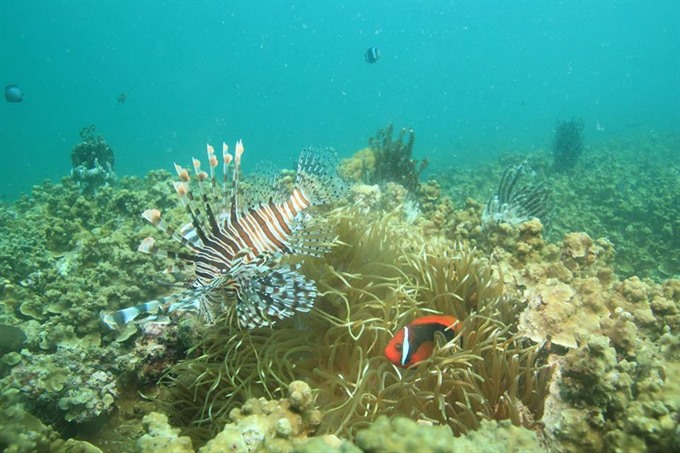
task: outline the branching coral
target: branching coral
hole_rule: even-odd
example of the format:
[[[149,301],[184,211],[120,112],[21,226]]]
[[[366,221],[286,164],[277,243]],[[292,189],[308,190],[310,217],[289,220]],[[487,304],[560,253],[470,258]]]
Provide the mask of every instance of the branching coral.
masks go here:
[[[577,162],[579,157],[583,151],[584,145],[583,143],[584,139],[582,134],[583,128],[583,119],[572,118],[570,121],[563,121],[558,124],[555,133],[553,144],[553,170],[560,172],[567,171],[573,168]]]
[[[82,129],[80,133],[82,141],[74,147],[71,154],[72,164],[72,176],[80,188],[83,193],[90,194],[94,193],[100,186],[105,186],[114,182],[116,178],[113,170],[114,162],[114,156],[112,150],[96,130],[95,126],[91,125]]]
[[[369,145],[374,154],[374,171],[368,177],[370,184],[383,184],[390,181],[400,184],[408,190],[413,193],[417,190],[419,183],[419,176],[428,163],[426,159],[419,163],[412,159],[412,154],[415,137],[413,130],[402,129],[397,139],[393,139],[393,125],[389,124],[386,128],[379,130],[375,137],[369,138]],[[406,142],[403,141],[408,132]]]
[[[518,304],[511,298],[502,296],[503,284],[487,264],[470,251],[440,239],[426,241],[414,235],[391,216],[376,219],[340,209],[330,214],[342,243],[322,262],[304,264],[306,273],[319,282],[320,296],[312,312],[269,329],[239,330],[231,315],[205,333],[191,358],[173,367],[165,379],[169,392],[169,406],[177,424],[192,428],[189,432],[197,441],[205,440],[219,428],[234,405],[254,396],[279,397],[287,382],[298,378],[318,389],[317,404],[324,417],[318,432],[351,435],[381,415],[400,415],[447,424],[458,434],[478,427],[482,419],[510,419],[515,424],[529,426],[540,417],[550,369],[539,364],[536,347],[525,345],[516,334]],[[462,320],[462,332],[449,343],[438,337],[434,355],[416,367],[405,370],[395,367],[381,355],[393,332],[411,320],[428,313],[449,313]]]

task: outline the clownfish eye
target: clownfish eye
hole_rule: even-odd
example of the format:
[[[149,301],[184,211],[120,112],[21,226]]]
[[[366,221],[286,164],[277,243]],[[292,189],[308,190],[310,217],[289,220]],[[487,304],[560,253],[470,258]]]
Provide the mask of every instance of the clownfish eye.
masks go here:
[[[403,347],[402,343],[398,343],[395,345],[395,349],[399,352],[401,352],[403,348]]]

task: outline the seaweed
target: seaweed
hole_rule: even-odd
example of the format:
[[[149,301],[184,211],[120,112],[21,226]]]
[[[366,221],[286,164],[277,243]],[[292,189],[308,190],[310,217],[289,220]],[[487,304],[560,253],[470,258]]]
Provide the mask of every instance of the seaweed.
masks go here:
[[[583,120],[579,118],[572,118],[571,120],[565,121],[561,121],[557,126],[553,142],[553,170],[559,172],[564,172],[573,169],[583,151],[584,147],[583,126],[584,128]]]
[[[419,162],[412,158],[415,135],[413,129],[402,128],[397,139],[393,139],[393,125],[389,124],[386,128],[378,130],[376,136],[369,139],[369,145],[375,156],[375,163],[372,173],[367,173],[364,178],[368,184],[384,184],[391,181],[400,184],[412,193],[415,193],[419,186],[419,176],[428,164],[427,158]]]

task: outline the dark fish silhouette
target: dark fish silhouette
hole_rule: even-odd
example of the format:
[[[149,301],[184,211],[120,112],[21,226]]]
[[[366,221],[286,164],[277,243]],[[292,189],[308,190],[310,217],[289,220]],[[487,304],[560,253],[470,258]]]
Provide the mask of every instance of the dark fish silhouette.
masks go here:
[[[23,94],[21,90],[18,86],[14,85],[7,85],[5,88],[5,97],[8,102],[15,103],[22,102]]]
[[[125,92],[121,92],[117,98],[118,103],[125,103],[127,99],[127,93]]]
[[[378,61],[380,57],[380,52],[378,48],[374,47],[370,47],[366,50],[365,54],[365,58],[366,62],[370,64],[374,63]]]

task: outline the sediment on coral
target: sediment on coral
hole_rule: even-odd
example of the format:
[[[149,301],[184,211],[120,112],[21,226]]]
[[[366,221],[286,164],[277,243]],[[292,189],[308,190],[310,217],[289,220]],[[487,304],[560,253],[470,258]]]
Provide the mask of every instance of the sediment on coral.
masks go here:
[[[332,212],[340,243],[324,261],[305,263],[305,271],[318,282],[320,295],[312,312],[268,329],[239,330],[231,316],[209,329],[190,357],[171,368],[164,381],[170,396],[166,403],[175,424],[183,426],[198,444],[213,436],[234,406],[254,397],[279,397],[287,382],[300,378],[319,390],[316,402],[324,416],[317,432],[349,436],[381,415],[400,415],[449,425],[456,434],[476,429],[482,419],[509,419],[515,424],[530,427],[540,418],[551,368],[542,364],[537,347],[523,342],[516,332],[517,313],[522,307],[517,300],[503,295],[502,279],[474,252],[441,239],[424,242],[420,236],[409,234],[407,226],[391,217],[358,216],[346,210]],[[462,332],[448,344],[439,337],[433,356],[412,369],[397,369],[381,354],[394,331],[415,318],[430,313],[445,313],[461,319]]]

